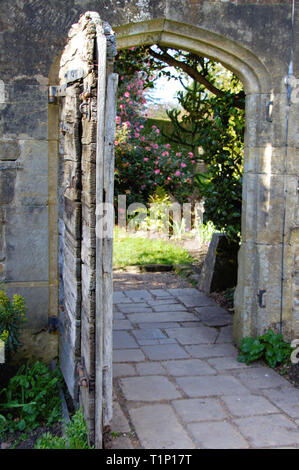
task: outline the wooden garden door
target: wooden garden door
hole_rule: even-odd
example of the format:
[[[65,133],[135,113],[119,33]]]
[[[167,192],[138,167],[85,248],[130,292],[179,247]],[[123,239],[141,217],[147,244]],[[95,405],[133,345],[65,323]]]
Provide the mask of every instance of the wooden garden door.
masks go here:
[[[116,51],[114,35],[109,25],[101,20],[96,12],[86,12],[70,30],[68,42],[61,57],[60,70],[60,85],[56,90],[60,105],[60,206],[59,217],[60,319],[60,366],[71,395],[83,408],[89,432],[89,441],[98,448],[102,448],[102,436],[112,417],[112,313],[113,299],[112,276],[113,222],[114,141],[117,85],[117,75],[113,73],[113,61]]]

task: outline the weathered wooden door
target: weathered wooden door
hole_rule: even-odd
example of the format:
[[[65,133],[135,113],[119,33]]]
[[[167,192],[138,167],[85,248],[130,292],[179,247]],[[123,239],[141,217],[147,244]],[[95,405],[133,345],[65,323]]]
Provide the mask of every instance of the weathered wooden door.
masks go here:
[[[60,366],[71,395],[83,408],[89,432],[89,441],[98,448],[102,448],[102,434],[112,417],[112,278],[113,206],[114,144],[117,80],[117,75],[112,72],[113,60],[116,52],[114,35],[108,24],[102,21],[97,13],[89,12],[82,15],[78,23],[71,28],[67,45],[62,55],[60,66],[60,86],[57,93],[60,97],[60,186],[59,244],[60,288]]]

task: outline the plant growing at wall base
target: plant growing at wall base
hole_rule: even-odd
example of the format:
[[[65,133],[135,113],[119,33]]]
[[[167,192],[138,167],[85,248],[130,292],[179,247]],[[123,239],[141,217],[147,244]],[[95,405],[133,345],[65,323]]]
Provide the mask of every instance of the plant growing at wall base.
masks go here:
[[[264,359],[272,369],[278,365],[289,362],[291,354],[293,350],[290,344],[284,341],[282,334],[275,334],[273,330],[269,329],[265,334],[256,338],[252,337],[243,338],[241,342],[241,353],[238,358],[238,362],[243,362],[248,365],[252,362],[260,359]]]
[[[27,309],[24,298],[16,293],[11,301],[1,283],[0,285],[0,338],[5,344],[5,348],[8,353],[14,352],[20,345],[20,336],[23,325],[26,320],[25,316]]]
[[[93,447],[89,446],[88,442],[88,438],[87,427],[85,422],[83,413],[81,407],[73,416],[70,422],[66,424],[65,436],[60,437],[52,435],[51,433],[45,433],[38,439],[34,449],[92,449]]]
[[[25,365],[21,366],[16,375],[12,377],[7,387],[0,392],[0,413],[2,417],[0,421],[0,436],[6,433],[13,433],[17,431],[32,431],[44,423],[48,425],[58,422],[61,418],[60,398],[56,387],[60,379],[58,371],[51,372],[46,365],[40,362],[36,362],[33,366]]]

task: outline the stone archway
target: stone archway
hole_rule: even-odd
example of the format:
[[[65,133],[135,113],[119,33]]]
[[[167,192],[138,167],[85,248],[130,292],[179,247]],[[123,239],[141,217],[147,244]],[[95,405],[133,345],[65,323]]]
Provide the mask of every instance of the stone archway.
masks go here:
[[[242,220],[242,245],[239,255],[238,285],[235,296],[235,312],[234,335],[237,344],[243,336],[262,334],[267,327],[279,328],[281,319],[281,307],[283,308],[283,330],[286,336],[292,337],[294,333],[292,310],[293,295],[291,283],[284,282],[283,304],[281,305],[281,278],[290,270],[294,255],[293,251],[285,263],[285,273],[281,273],[282,239],[282,227],[277,212],[282,216],[283,208],[283,188],[282,181],[284,145],[283,141],[285,93],[274,95],[274,88],[270,74],[259,58],[239,44],[212,32],[193,26],[164,19],[124,25],[116,28],[118,49],[156,43],[166,46],[183,49],[200,54],[220,62],[238,76],[244,84],[246,96],[246,120]],[[287,179],[291,189],[291,193],[295,195],[296,179],[290,175]],[[295,197],[289,207],[288,217],[295,213]]]

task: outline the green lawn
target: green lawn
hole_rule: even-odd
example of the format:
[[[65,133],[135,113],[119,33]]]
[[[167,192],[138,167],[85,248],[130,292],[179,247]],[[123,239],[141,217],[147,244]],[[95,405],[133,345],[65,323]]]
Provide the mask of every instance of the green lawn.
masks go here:
[[[127,237],[123,238],[119,238],[116,236],[114,240],[114,267],[123,267],[133,265],[158,264],[179,264],[192,263],[193,259],[186,250],[174,244],[162,240],[142,238],[137,237],[133,238]]]

